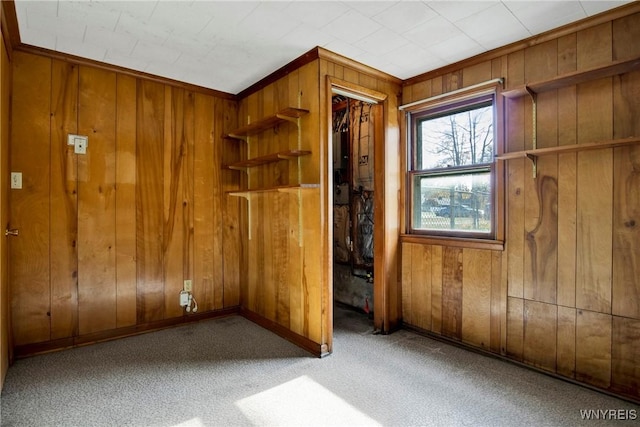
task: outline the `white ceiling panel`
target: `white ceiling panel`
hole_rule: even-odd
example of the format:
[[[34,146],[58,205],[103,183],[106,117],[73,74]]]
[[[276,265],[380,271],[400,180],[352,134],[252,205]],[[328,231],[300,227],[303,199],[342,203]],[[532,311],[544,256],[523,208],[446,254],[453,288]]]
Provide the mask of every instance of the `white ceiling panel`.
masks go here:
[[[349,11],[349,7],[341,2],[332,2],[331,7],[326,7],[326,2],[318,1],[294,1],[289,3],[288,7],[283,11],[291,18],[318,29],[323,28]]]
[[[423,2],[418,1],[408,2],[396,3],[382,12],[373,16],[372,19],[379,23],[391,31],[401,34],[438,16],[437,12]]]
[[[355,10],[349,10],[323,27],[322,30],[347,43],[353,44],[359,41],[383,27],[378,23]]]
[[[536,3],[522,2],[513,2],[506,5],[511,12],[527,29],[530,33],[535,34],[541,33],[552,29],[562,25],[566,22],[572,22],[580,19],[585,16],[585,12],[580,3],[575,1],[558,1],[554,2],[540,2]]]
[[[459,27],[442,16],[437,16],[432,19],[423,23],[423,24],[415,27],[405,33],[404,36],[411,41],[421,46],[431,46],[463,33],[462,32]]]
[[[320,46],[400,78],[405,79],[584,18],[621,5],[631,0],[591,1],[529,1],[523,0],[481,1],[416,1],[205,1],[133,0],[129,1],[89,0],[53,0],[47,1],[15,0],[20,36],[23,43],[87,58],[231,93],[237,93],[316,46]]]
[[[85,43],[78,39],[61,35],[57,37],[56,44],[56,50],[64,52],[75,52],[74,55],[93,60],[104,62],[107,49],[104,47]]]

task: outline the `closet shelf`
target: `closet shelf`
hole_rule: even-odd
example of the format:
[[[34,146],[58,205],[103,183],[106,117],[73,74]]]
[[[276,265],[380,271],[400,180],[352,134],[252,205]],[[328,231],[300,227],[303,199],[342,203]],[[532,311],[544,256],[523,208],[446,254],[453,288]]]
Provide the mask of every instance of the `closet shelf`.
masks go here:
[[[529,94],[527,88],[534,93],[539,93],[582,83],[589,81],[621,74],[636,70],[640,70],[640,57],[635,59],[623,61],[615,61],[603,66],[595,67],[588,69],[565,74],[546,80],[524,84],[501,92],[506,98],[515,98]]]
[[[244,190],[227,192],[229,196],[243,197],[247,198],[249,195],[254,194],[279,191],[277,192],[285,192],[301,190],[310,189],[315,189],[321,186],[318,184],[299,184],[297,185],[289,185],[277,186],[259,189]]]
[[[244,139],[249,136],[257,134],[284,122],[289,121],[294,122],[301,117],[309,113],[309,111],[304,109],[289,107],[275,113],[274,115],[265,117],[247,125],[243,126],[228,133],[225,137],[237,139]]]
[[[303,156],[310,155],[312,151],[302,150],[288,150],[262,156],[248,159],[230,164],[225,167],[228,169],[246,171],[247,169],[259,166],[277,162],[281,160],[285,160],[297,158]]]
[[[496,155],[496,159],[503,160],[508,160],[520,158],[536,158],[545,155],[569,153],[590,150],[612,148],[640,143],[640,137],[629,137],[620,139],[608,140],[590,143],[575,144],[562,146],[542,148],[506,153],[500,155]]]

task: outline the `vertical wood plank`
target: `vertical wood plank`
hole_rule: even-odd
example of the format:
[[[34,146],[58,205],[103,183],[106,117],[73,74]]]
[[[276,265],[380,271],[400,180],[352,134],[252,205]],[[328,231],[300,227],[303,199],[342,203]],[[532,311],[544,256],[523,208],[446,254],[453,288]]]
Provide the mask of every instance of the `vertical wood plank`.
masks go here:
[[[183,280],[187,278],[183,268],[183,260],[185,256],[185,244],[186,238],[182,225],[185,219],[183,206],[185,178],[184,173],[186,149],[186,139],[184,133],[184,105],[183,101],[184,89],[165,86],[164,130],[163,177],[164,175],[163,190],[164,220],[163,225],[164,293],[164,318],[178,317],[183,314],[183,309],[178,303],[178,296],[183,287]]]
[[[343,79],[348,82],[356,84],[358,84],[359,79],[359,75],[358,72],[348,67],[344,67],[344,75]]]
[[[415,245],[411,253],[412,257],[411,264],[411,273],[412,277],[411,282],[411,293],[412,303],[413,325],[426,330],[431,330],[431,265],[432,261],[431,252],[431,247],[428,245]]]
[[[463,270],[463,250],[459,248],[445,247],[443,251],[443,257],[442,312],[442,335],[459,340],[462,338],[462,316]]]
[[[261,301],[264,299],[259,281],[263,271],[261,264],[263,257],[259,255],[261,253],[259,246],[261,238],[258,227],[261,222],[257,220],[260,216],[259,204],[261,203],[262,194],[249,195],[247,210],[248,214],[248,232],[250,237],[247,242],[247,255],[246,259],[247,267],[247,308],[254,311],[259,314],[263,313],[261,305]],[[245,119],[249,124],[252,117],[254,121],[259,118],[259,104],[257,94],[253,94],[243,101],[243,113],[240,117],[240,125],[245,124]],[[249,137],[246,146],[247,157],[256,157],[255,144],[255,137]],[[256,170],[250,170],[247,175],[248,188],[258,188]]]
[[[462,283],[463,287],[462,300],[462,340],[479,348],[489,348],[491,336],[491,283],[492,279],[490,267],[492,263],[491,251],[464,248],[463,253],[463,274]]]
[[[507,356],[521,362],[523,359],[524,332],[524,303],[523,299],[519,298],[508,297],[507,306],[507,345],[506,352]]]
[[[240,294],[246,295],[246,286],[247,280],[241,278],[245,273],[245,264],[240,264],[243,257],[243,247],[241,243],[241,235],[246,236],[246,227],[241,227],[240,219],[242,212],[246,212],[246,201],[227,196],[224,192],[239,189],[240,177],[235,171],[223,171],[221,177],[221,189],[216,200],[214,191],[214,212],[222,212],[222,232],[220,236],[214,236],[214,252],[219,260],[217,266],[222,262],[222,267],[214,277],[214,284],[216,291],[214,295],[216,307],[228,307],[240,305]],[[240,146],[237,141],[232,141],[218,137],[226,131],[237,127],[237,105],[235,101],[223,100],[216,100],[214,104],[214,154],[215,158],[214,165],[221,164],[227,164],[240,159]],[[219,205],[219,211],[215,210],[216,203]],[[241,202],[244,210],[241,210]],[[218,298],[222,294],[221,300]]]
[[[119,74],[117,79],[116,172],[116,252],[117,312],[117,327],[124,327],[136,324],[136,281],[137,277],[136,252],[136,78]]]
[[[332,332],[326,330],[327,321],[322,316],[327,316],[330,312],[324,310],[331,302],[322,300],[326,293],[329,278],[324,276],[323,262],[330,262],[323,257],[329,252],[324,248],[328,242],[328,227],[317,214],[324,209],[320,190],[302,191],[302,205],[301,216],[303,223],[303,242],[312,242],[320,237],[320,244],[305,244],[303,250],[302,270],[303,282],[303,297],[306,301],[303,306],[308,308],[304,314],[305,318],[304,323],[309,325],[307,337],[319,343]],[[316,130],[320,129],[320,97],[318,84],[319,74],[318,63],[314,61],[300,68],[299,80],[301,99],[301,107],[309,110],[310,114],[304,117],[305,129]],[[304,135],[303,148],[312,151],[312,155],[305,157],[302,169],[302,178],[304,182],[321,182],[321,160],[321,153],[326,153],[326,140],[315,140]]]
[[[556,76],[558,65],[558,42],[556,38],[524,49],[525,73],[525,82],[532,82],[550,79]]]
[[[608,388],[611,382],[612,352],[612,316],[607,314],[600,313],[584,310],[578,310],[576,324],[576,379],[592,385],[604,388]]]
[[[288,267],[289,319],[289,326],[295,333],[302,333],[304,326],[304,318],[303,309],[305,305],[305,297],[303,291],[303,267],[302,262],[304,241],[300,241],[300,221],[301,197],[291,197],[288,210],[289,226],[289,246],[288,250],[290,262]],[[296,70],[289,74],[287,92],[290,105],[301,106],[300,70]],[[300,122],[301,130],[301,144],[308,147],[310,146],[308,139],[313,131],[310,123],[305,116]],[[326,62],[327,72],[332,68],[334,73],[342,67]],[[303,165],[308,159],[300,159],[298,166]],[[324,81],[320,81],[320,91],[323,90]],[[330,120],[324,114],[320,120]],[[306,218],[302,218],[303,224]]]
[[[525,159],[516,159],[508,162],[507,167],[507,204],[506,208],[507,224],[507,243],[506,247],[508,267],[508,295],[521,298],[524,291],[524,280],[525,210],[524,188],[526,179],[530,179],[525,173]],[[507,99],[507,152],[524,150],[524,97],[517,100]]]
[[[136,241],[138,266],[137,271],[137,323],[145,323],[163,318],[164,314],[163,223],[163,186],[164,180],[163,169],[164,113],[165,97],[164,88],[161,84],[139,79],[137,89],[137,124],[136,167],[137,180],[136,193]]]
[[[636,145],[614,149],[613,168],[613,260],[612,283],[612,314],[640,319],[640,238],[640,147]],[[638,119],[640,111],[640,71],[619,76],[614,79],[614,115],[615,119],[614,138],[621,138],[640,134],[640,123]]]
[[[431,92],[432,96],[434,96],[439,95],[443,93],[443,76],[438,76],[431,79]]]
[[[10,157],[11,170],[22,173],[23,189],[10,191],[10,208],[11,226],[20,230],[20,238],[8,240],[12,263],[9,273],[13,344],[21,345],[49,340],[50,336],[50,226],[50,137],[51,59],[15,51],[13,57],[12,119]]]
[[[78,156],[78,311],[79,333],[84,334],[116,328],[116,212],[115,208],[116,122],[116,73],[95,68],[82,66],[79,70],[79,94],[78,133],[89,136],[87,154]]]
[[[52,62],[51,125],[51,189],[50,202],[52,215],[51,216],[50,232],[53,249],[51,255],[51,339],[65,338],[77,335],[78,331],[77,307],[78,299],[78,263],[77,240],[78,235],[77,186],[77,164],[73,146],[68,145],[67,134],[77,134],[78,104],[78,66],[66,62],[55,60]]]
[[[557,304],[575,308],[576,280],[576,255],[577,249],[576,245],[577,233],[576,225],[577,219],[577,153],[566,153],[558,155],[558,207],[557,211],[558,219],[558,241]],[[558,90],[558,121],[560,125],[558,131],[558,145],[575,145],[577,136],[577,98],[575,86]]]
[[[11,91],[11,64],[7,48],[4,43],[4,36],[0,36],[0,59],[0,224],[9,224],[9,204],[10,180],[9,169],[10,124],[11,99],[9,95]],[[13,351],[10,345],[10,331],[9,272],[8,243],[6,239],[0,242],[0,384],[4,383]]]
[[[506,87],[509,89],[525,84],[525,57],[524,50],[520,50],[507,55],[507,72]]]
[[[640,353],[640,320],[614,316],[612,326],[612,371],[611,386],[613,390],[620,392],[633,397],[638,396],[640,389],[640,369],[638,369],[638,356]]]
[[[442,333],[442,320],[443,288],[443,247],[434,245],[432,248],[432,267],[431,288],[432,292],[431,299],[432,305],[431,309],[432,317],[431,324],[432,322],[431,331],[440,334]]]
[[[576,309],[558,305],[557,342],[556,368],[558,374],[571,378],[575,378],[576,348]]]
[[[220,191],[221,184],[220,180],[222,162],[216,162],[214,157],[215,147],[213,138],[214,132],[214,98],[200,94],[195,94],[195,156],[193,173],[194,177],[194,284],[198,290],[198,302],[204,312],[215,308],[215,297],[219,296],[222,302],[223,294],[219,288],[221,284],[214,280],[215,270],[219,275],[222,270],[222,258],[221,253],[214,253],[214,239],[221,239],[222,229],[219,234],[214,231],[221,226]],[[214,209],[214,192],[217,196],[218,209]],[[218,266],[217,270],[214,265]]]
[[[612,22],[612,31],[613,61],[619,61],[636,58],[640,57],[640,46],[637,42],[640,38],[640,14],[637,13],[617,19]]]
[[[464,86],[467,87],[476,84],[485,82],[492,79],[492,61],[484,61],[477,64],[467,67],[462,70],[462,75]]]
[[[266,221],[261,221],[262,254],[264,258],[262,264],[262,280],[261,287],[264,291],[262,301],[264,308],[263,316],[271,320],[276,320],[277,294],[277,281],[275,273],[276,269],[275,262],[277,245],[274,241],[279,238],[277,230],[281,221],[273,217]],[[278,151],[278,145],[279,135],[276,135],[274,130],[268,130],[259,134],[260,140],[258,149],[261,155]],[[277,185],[283,183],[278,164],[271,164],[256,170],[261,176],[261,181],[267,185]],[[263,116],[275,113],[274,96],[274,84],[270,84],[260,91],[260,106]],[[263,216],[268,212],[276,212],[277,200],[284,196],[277,193],[265,193],[261,198],[263,203],[259,216]],[[282,126],[284,133],[292,132],[293,127],[287,123]]]
[[[543,174],[546,168],[542,165],[546,162],[539,162],[540,170],[536,182],[536,195],[539,205],[539,216],[534,228],[527,231],[526,238],[526,277],[524,294],[525,298],[543,302],[556,303],[557,271],[557,252],[558,230],[557,210],[558,186],[554,171],[549,171],[551,175]],[[549,163],[555,164],[555,158],[551,158]]]
[[[184,114],[182,134],[183,141],[182,170],[182,223],[176,225],[182,227],[183,241],[183,251],[182,266],[183,278],[192,280],[194,296],[202,295],[197,288],[197,284],[193,283],[194,277],[194,206],[195,202],[194,183],[195,155],[195,93],[190,91],[185,91],[182,98]],[[215,168],[219,171],[221,168]]]
[[[612,149],[578,153],[577,178],[578,189],[577,198],[577,242],[576,303],[577,307],[605,313],[611,313],[612,225],[613,162]],[[579,143],[610,139],[612,135],[612,92],[611,79],[604,79],[578,86],[578,129],[577,138]]]
[[[490,311],[490,343],[489,347],[492,352],[500,354],[502,343],[502,320],[506,315],[506,310],[503,310],[503,306],[506,308],[506,292],[503,296],[502,286],[503,282],[503,259],[502,252],[498,251],[491,251],[491,270]],[[504,299],[505,303],[503,304]]]
[[[409,97],[406,101],[406,103],[417,101],[423,99],[429,98],[432,94],[431,89],[431,83],[430,79],[425,81],[421,82],[415,84],[410,87],[411,91]],[[404,94],[404,88],[403,91]]]
[[[524,362],[548,371],[555,372],[556,368],[557,330],[557,305],[549,304],[534,301],[524,300],[524,329],[523,356]]]
[[[640,162],[640,151],[638,147],[622,149],[616,149],[614,160],[615,181],[614,188],[614,225],[612,288],[612,312],[617,315],[640,319],[640,283],[638,279],[640,275],[640,250],[637,245],[640,240],[640,229],[637,225],[640,217],[640,198],[637,190],[640,184],[640,177],[637,172]]]
[[[443,76],[442,81],[443,84],[442,93],[446,93],[463,87],[463,70],[458,70],[447,74]]]
[[[608,63],[612,60],[612,22],[606,22],[599,25],[588,28],[577,32],[577,69],[580,70],[591,68]]]
[[[557,63],[557,73],[561,75],[576,71],[577,66],[577,37],[576,33],[572,33],[557,39],[557,45],[558,56]]]
[[[413,286],[412,281],[413,276],[412,272],[413,248],[416,244],[406,243],[401,244],[401,266],[402,304],[402,308],[403,322],[410,325],[414,325],[414,322],[412,308],[412,302],[413,298],[412,291]]]

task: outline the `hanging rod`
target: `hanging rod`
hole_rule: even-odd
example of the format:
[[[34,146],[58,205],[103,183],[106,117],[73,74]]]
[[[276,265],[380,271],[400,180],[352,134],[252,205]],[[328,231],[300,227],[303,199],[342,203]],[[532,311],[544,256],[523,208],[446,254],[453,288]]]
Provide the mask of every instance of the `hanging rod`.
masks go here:
[[[491,80],[455,90],[438,95],[423,99],[399,106],[399,110],[403,110],[411,107],[438,100],[447,97],[461,93],[469,92],[476,89],[498,85],[502,85],[504,82],[504,78],[497,78]]]

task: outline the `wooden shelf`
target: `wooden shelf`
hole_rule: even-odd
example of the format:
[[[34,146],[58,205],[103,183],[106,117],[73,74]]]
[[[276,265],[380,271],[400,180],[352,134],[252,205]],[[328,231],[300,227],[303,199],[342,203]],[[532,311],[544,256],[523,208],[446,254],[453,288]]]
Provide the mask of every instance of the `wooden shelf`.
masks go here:
[[[640,70],[640,58],[624,61],[616,61],[603,66],[587,69],[566,74],[547,80],[529,83],[503,91],[502,95],[508,98],[514,98],[526,95],[528,94],[527,88],[535,93],[539,93],[582,83],[589,81],[621,74],[636,70]]]
[[[244,139],[249,136],[257,134],[284,122],[291,121],[295,121],[310,112],[308,110],[290,107],[279,111],[273,115],[265,117],[257,121],[241,127],[228,133],[225,137],[228,137],[238,139]]]
[[[271,187],[259,189],[244,190],[227,192],[229,196],[243,197],[247,198],[249,195],[270,192],[285,192],[301,190],[318,188],[321,186],[318,184],[300,184],[296,185],[287,185]]]
[[[253,158],[233,163],[226,166],[227,169],[247,171],[247,169],[259,166],[277,162],[281,160],[292,159],[311,154],[311,151],[301,150],[289,150]]]
[[[617,139],[590,143],[576,144],[561,146],[535,149],[506,153],[496,156],[496,159],[505,160],[520,158],[534,158],[545,155],[569,153],[574,152],[589,150],[603,149],[631,145],[640,143],[640,137],[631,137],[629,138]]]

